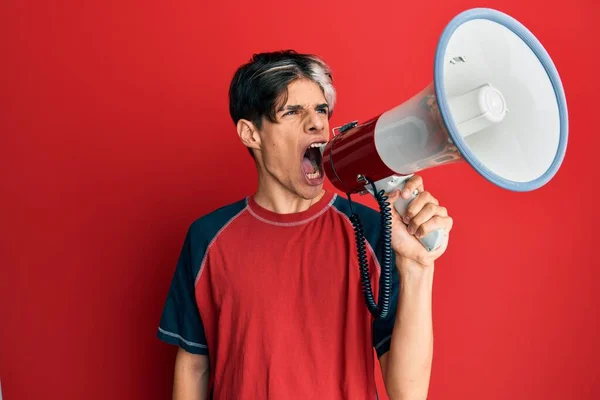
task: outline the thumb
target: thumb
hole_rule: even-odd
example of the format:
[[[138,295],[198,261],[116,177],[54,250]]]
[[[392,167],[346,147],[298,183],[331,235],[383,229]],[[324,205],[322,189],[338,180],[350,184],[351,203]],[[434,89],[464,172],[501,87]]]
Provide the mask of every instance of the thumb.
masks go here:
[[[389,193],[386,193],[387,198],[388,197],[387,201],[392,204],[399,198],[401,197],[401,191],[399,190],[395,190]]]

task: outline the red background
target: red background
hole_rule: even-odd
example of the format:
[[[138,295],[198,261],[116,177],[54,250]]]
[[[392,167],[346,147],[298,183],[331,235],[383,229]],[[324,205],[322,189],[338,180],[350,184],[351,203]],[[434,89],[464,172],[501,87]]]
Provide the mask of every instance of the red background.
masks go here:
[[[169,399],[175,349],[156,340],[155,332],[187,224],[202,214],[254,191],[256,177],[250,158],[238,140],[227,110],[227,89],[233,70],[255,52],[285,48],[321,54],[332,65],[340,99],[331,127],[356,119],[365,120],[409,98],[431,81],[433,57],[438,37],[451,18],[468,7],[489,6],[511,14],[536,34],[551,55],[563,79],[570,111],[570,139],[565,162],[554,180],[537,192],[516,194],[492,186],[463,163],[423,172],[427,187],[448,207],[456,222],[450,248],[438,265],[434,290],[435,353],[430,399],[600,399],[597,283],[600,278],[592,235],[600,225],[600,217],[591,192],[600,179],[595,157],[600,143],[597,125],[599,6],[594,0],[572,0],[550,6],[547,0],[410,2],[406,1],[365,2],[209,2],[94,1],[37,2],[4,0],[0,8],[0,156],[1,164],[0,376],[5,399]]]

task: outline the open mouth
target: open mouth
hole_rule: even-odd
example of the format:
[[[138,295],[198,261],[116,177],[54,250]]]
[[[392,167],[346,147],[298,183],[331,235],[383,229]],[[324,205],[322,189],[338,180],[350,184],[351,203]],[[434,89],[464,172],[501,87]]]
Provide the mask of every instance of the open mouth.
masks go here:
[[[323,177],[322,156],[322,149],[326,144],[326,142],[322,142],[320,143],[314,143],[309,146],[306,150],[303,157],[302,162],[302,168],[304,173],[309,180],[317,180]]]

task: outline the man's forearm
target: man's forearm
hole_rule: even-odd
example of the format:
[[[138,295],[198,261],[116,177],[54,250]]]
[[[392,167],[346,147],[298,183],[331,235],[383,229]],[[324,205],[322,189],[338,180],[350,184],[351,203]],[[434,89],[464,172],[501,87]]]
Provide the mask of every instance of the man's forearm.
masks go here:
[[[387,359],[386,374],[385,378],[387,390],[391,400],[417,400],[426,399],[428,393],[433,354],[432,297],[434,266],[423,268],[419,266],[402,268],[399,266],[401,284],[398,302],[398,306],[394,328]]]
[[[208,386],[210,370],[207,356],[203,356],[193,355],[180,349],[176,358],[173,389],[173,400],[208,400]]]
[[[208,373],[201,374],[196,374],[188,372],[187,374],[176,375],[173,388],[173,400],[208,400]]]

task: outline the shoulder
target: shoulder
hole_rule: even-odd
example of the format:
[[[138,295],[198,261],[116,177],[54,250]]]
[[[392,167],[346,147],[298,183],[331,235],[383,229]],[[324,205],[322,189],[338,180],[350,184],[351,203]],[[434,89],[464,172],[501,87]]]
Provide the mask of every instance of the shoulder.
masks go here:
[[[177,265],[177,271],[183,270],[187,270],[191,277],[198,277],[198,273],[210,247],[215,241],[220,232],[232,221],[246,209],[246,198],[216,209],[194,220],[188,227],[180,254],[179,261]]]
[[[381,229],[381,215],[379,211],[371,207],[358,202],[353,198],[351,202],[347,198],[338,195],[333,203],[333,207],[340,213],[345,215],[349,220],[354,213],[360,219],[360,223],[367,238],[371,241],[377,240]]]
[[[351,224],[355,235],[358,228],[356,224],[358,219],[360,222],[360,229],[371,247],[378,262],[384,262],[389,250],[385,249],[388,241],[382,234],[384,230],[382,228],[388,229],[387,225],[390,217],[392,204],[387,203],[388,212],[381,213],[379,209],[375,209],[363,204],[343,197],[337,196],[333,206],[338,212],[345,215]],[[392,251],[392,265],[394,262],[395,257]]]
[[[338,195],[335,199],[333,203],[333,207],[339,212],[345,214],[348,218],[354,213],[358,215],[362,219],[369,223],[378,223],[380,220],[380,213],[375,209],[363,204],[358,202],[353,199],[351,202],[345,197]]]
[[[193,221],[188,228],[188,239],[193,245],[206,244],[210,242],[227,226],[238,216],[243,213],[247,205],[247,200],[244,198],[218,208],[213,210],[208,213],[201,216]]]

